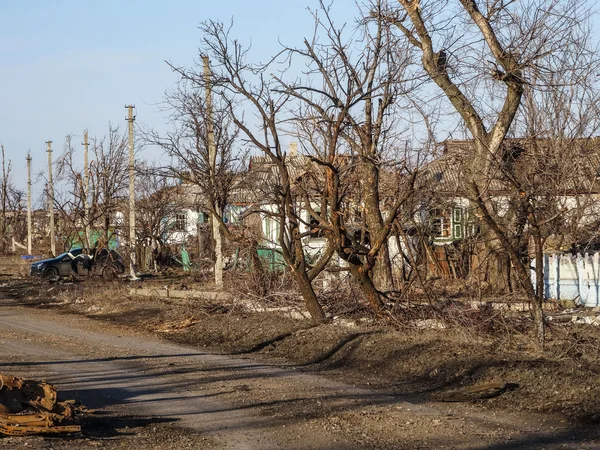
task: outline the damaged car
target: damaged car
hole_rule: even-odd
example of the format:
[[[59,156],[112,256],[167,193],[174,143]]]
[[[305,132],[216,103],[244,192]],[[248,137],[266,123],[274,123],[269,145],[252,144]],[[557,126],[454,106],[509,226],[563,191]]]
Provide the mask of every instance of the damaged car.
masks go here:
[[[97,251],[92,252],[92,255],[85,254],[81,248],[74,248],[53,258],[40,261],[31,264],[30,275],[51,279],[59,277],[67,277],[74,274],[79,275],[100,275],[106,277],[113,277],[123,273],[125,269],[122,257],[114,250],[101,249]]]

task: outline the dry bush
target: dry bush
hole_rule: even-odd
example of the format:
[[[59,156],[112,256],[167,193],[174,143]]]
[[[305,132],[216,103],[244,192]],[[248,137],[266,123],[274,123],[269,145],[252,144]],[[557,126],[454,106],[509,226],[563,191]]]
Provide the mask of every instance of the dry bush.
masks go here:
[[[385,317],[389,323],[398,329],[408,330],[423,329],[438,329],[450,330],[464,335],[465,339],[476,339],[480,337],[493,338],[511,346],[514,337],[523,337],[528,335],[533,329],[531,318],[528,313],[516,313],[503,309],[495,309],[489,304],[485,304],[478,307],[473,307],[459,301],[446,300],[429,303],[422,302],[418,303],[397,302],[395,306]]]
[[[305,309],[300,293],[294,280],[287,270],[274,272],[270,271],[261,272],[249,270],[239,270],[227,274],[227,285],[238,303],[250,304],[255,310],[264,310],[268,308],[288,308],[302,313]],[[372,318],[373,314],[366,301],[362,292],[354,279],[347,273],[340,274],[323,274],[315,280],[314,285],[319,300],[330,317],[340,317],[357,319],[364,318]]]
[[[241,269],[235,271],[226,273],[226,280],[228,291],[232,293],[237,303],[243,303],[253,307],[259,310],[263,310],[267,308],[288,307],[303,309],[301,296],[293,279],[288,270],[278,271],[269,271],[245,270]]]
[[[586,361],[596,363],[600,360],[600,327],[591,325],[572,324],[572,322],[558,323],[549,322],[548,325],[548,341],[546,347],[547,352],[557,359],[571,359],[581,361]]]
[[[320,301],[330,316],[355,319],[366,318],[373,318],[373,313],[366,300],[356,280],[347,273],[340,273],[334,274],[324,273],[319,280],[322,287],[317,292]]]

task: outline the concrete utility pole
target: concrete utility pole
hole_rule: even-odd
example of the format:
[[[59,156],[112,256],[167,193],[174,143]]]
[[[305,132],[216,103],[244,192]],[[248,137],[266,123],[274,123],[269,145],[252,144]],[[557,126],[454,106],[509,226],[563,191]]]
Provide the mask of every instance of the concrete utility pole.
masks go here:
[[[208,136],[207,136],[209,156],[209,173],[212,186],[216,187],[216,161],[217,151],[215,142],[213,118],[212,113],[212,98],[211,79],[210,64],[208,56],[203,56],[204,74],[204,78],[206,85],[206,96],[207,126]],[[219,220],[218,215],[222,213],[219,209],[219,205],[215,203],[214,208],[218,214],[213,213],[212,221],[212,231],[215,244],[215,283],[217,287],[222,287],[223,283],[223,267],[222,246]]]
[[[27,247],[28,255],[32,255],[32,211],[31,188],[31,159],[32,161],[29,150],[26,158],[27,162]]]
[[[48,204],[49,214],[50,228],[51,250],[52,255],[56,257],[55,238],[55,233],[54,212],[53,199],[54,195],[53,188],[52,165],[52,141],[46,141],[47,146],[48,160]]]
[[[88,130],[84,130],[84,141],[82,144],[84,147],[84,170],[83,185],[84,207],[85,234],[86,236],[86,246],[88,250],[91,246],[91,242],[89,216],[89,174],[88,151],[89,144],[88,139]]]
[[[0,227],[0,231],[2,238],[6,238],[6,218],[7,196],[8,182],[7,178],[7,174],[5,164],[5,153],[4,146],[0,145],[1,149],[2,165],[2,182],[1,186],[2,194],[1,204]],[[4,243],[0,241],[0,249],[4,250]],[[10,162],[9,164],[9,171],[10,169]]]
[[[135,242],[136,238],[135,233],[135,178],[134,155],[134,125],[135,117],[133,114],[134,105],[126,105],[125,108],[128,109],[128,115],[127,119],[128,125],[129,161],[129,214],[129,228],[130,234],[129,238],[130,250],[130,277],[134,280],[138,279],[135,272],[135,261],[136,257],[135,248]]]

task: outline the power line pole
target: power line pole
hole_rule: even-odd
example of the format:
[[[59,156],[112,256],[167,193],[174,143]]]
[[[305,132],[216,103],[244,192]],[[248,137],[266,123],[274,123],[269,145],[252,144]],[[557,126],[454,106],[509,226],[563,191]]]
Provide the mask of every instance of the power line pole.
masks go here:
[[[26,158],[27,162],[27,245],[28,255],[32,255],[32,212],[31,189],[31,159],[32,161],[29,150]]]
[[[212,112],[212,94],[211,81],[210,62],[208,56],[203,56],[204,75],[204,79],[206,86],[206,100],[207,122],[209,161],[209,174],[213,190],[216,188],[216,157],[217,151],[215,143],[214,128]],[[222,287],[223,283],[223,269],[222,246],[219,220],[217,215],[220,215],[219,205],[215,201],[214,206],[216,213],[213,213],[212,221],[212,229],[215,246],[215,283],[217,287]]]
[[[135,261],[136,257],[135,248],[135,179],[134,154],[134,125],[135,117],[133,114],[134,105],[126,105],[125,108],[128,109],[128,115],[127,119],[128,125],[129,161],[129,230],[130,234],[129,238],[130,250],[130,276],[133,280],[138,279],[135,272]]]
[[[53,201],[54,193],[53,188],[52,165],[52,141],[46,141],[47,146],[48,160],[48,205],[49,213],[50,229],[51,251],[52,255],[56,257],[55,238],[55,234],[54,211]]]
[[[6,238],[6,216],[7,198],[8,182],[6,169],[5,164],[5,153],[4,146],[0,145],[1,149],[2,165],[2,183],[0,187],[2,191],[1,207],[0,224],[0,232],[3,238]],[[0,249],[3,250],[5,245],[1,240],[0,243]],[[9,163],[9,172],[10,170],[10,161]]]
[[[86,245],[88,252],[91,245],[90,227],[89,200],[89,175],[88,152],[89,143],[88,140],[88,132],[87,128],[84,132],[84,141],[82,145],[84,146],[84,170],[83,185],[84,207],[85,234],[86,238]]]

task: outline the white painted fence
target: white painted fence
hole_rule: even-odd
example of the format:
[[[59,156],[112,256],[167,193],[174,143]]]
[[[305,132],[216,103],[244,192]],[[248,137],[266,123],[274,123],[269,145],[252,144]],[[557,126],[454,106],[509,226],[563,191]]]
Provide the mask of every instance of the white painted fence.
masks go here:
[[[600,253],[586,254],[552,254],[544,255],[544,291],[547,298],[559,300],[573,300],[577,303],[589,307],[595,307],[600,306]],[[532,279],[535,285],[535,260],[533,260],[531,273]]]

